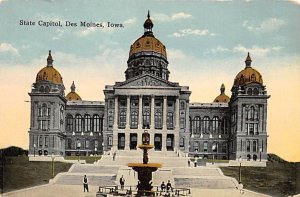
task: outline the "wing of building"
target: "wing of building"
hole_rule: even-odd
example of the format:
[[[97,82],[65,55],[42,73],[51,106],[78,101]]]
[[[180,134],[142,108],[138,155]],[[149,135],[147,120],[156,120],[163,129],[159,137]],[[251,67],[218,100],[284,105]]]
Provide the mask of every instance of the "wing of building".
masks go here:
[[[169,81],[170,73],[168,69],[167,51],[165,46],[160,40],[156,38],[152,30],[154,26],[149,14],[144,24],[144,33],[130,47],[129,56],[125,73],[125,81],[117,82],[112,85],[106,85],[104,91],[105,101],[88,101],[81,98],[75,90],[75,82],[71,86],[71,92],[65,96],[65,89],[61,75],[53,66],[53,59],[50,50],[47,60],[47,65],[38,72],[36,79],[29,94],[31,98],[31,112],[29,136],[29,155],[46,155],[53,153],[57,155],[88,155],[113,150],[127,150],[136,149],[141,142],[142,133],[147,129],[150,134],[150,141],[154,146],[156,151],[169,151],[178,150],[205,158],[230,159],[235,159],[239,158],[255,160],[259,157],[263,160],[267,159],[267,101],[270,96],[267,93],[261,74],[250,65],[252,61],[248,52],[244,68],[236,76],[233,82],[231,99],[225,93],[225,86],[221,84],[220,93],[211,103],[189,103],[191,92],[188,86],[183,86],[176,82]]]

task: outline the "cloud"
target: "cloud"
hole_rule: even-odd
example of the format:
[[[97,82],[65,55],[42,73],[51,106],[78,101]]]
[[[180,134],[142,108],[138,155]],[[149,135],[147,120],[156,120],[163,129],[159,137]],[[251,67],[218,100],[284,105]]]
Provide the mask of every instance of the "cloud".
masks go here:
[[[130,26],[136,23],[137,19],[135,18],[130,18],[126,20],[123,22],[123,23],[125,27]]]
[[[177,12],[179,13],[175,13],[170,16],[167,15],[162,13],[154,13],[153,15],[153,19],[157,21],[163,21],[167,22],[176,20],[181,19],[185,19],[190,18],[193,16],[190,14],[182,12]]]
[[[276,51],[278,51],[282,49],[283,48],[279,46],[273,47],[260,47],[255,45],[250,48],[246,48],[246,47],[240,44],[236,46],[235,46],[232,51],[235,52],[240,52],[245,54],[245,53],[249,52],[259,57],[261,57],[265,56],[271,52]]]
[[[178,30],[178,31],[173,33],[172,36],[177,37],[182,37],[191,35],[202,36],[215,36],[215,33],[211,33],[208,29],[200,30],[202,29],[193,29],[187,28],[189,29],[184,29]]]
[[[56,29],[56,31],[57,35],[53,37],[52,36],[52,40],[59,40],[63,35],[65,31],[62,29]]]
[[[300,0],[287,0],[287,1],[295,4],[300,5]]]
[[[261,24],[257,26],[256,27],[250,24],[249,25],[249,21],[244,21],[242,26],[250,31],[255,32],[268,32],[275,31],[281,28],[286,22],[284,20],[276,18],[270,18],[261,22]]]
[[[0,43],[0,53],[5,52],[7,52],[18,55],[19,54],[19,50],[11,45],[12,44],[6,43]]]

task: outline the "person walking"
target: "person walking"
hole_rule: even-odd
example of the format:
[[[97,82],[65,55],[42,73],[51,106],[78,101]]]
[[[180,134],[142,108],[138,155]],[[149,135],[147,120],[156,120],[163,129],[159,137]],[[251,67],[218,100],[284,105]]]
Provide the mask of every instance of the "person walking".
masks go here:
[[[166,185],[165,185],[164,181],[163,181],[160,186],[161,188],[161,192],[159,193],[165,192]]]
[[[84,193],[85,191],[89,192],[88,185],[88,179],[85,174],[83,179]]]
[[[113,161],[115,161],[116,153],[115,151],[113,154]]]
[[[170,180],[168,180],[168,182],[166,186],[167,192],[168,194],[171,190],[172,192],[172,186],[170,182]]]
[[[190,167],[190,158],[188,161],[188,167]]]
[[[125,180],[123,176],[124,175],[122,175],[119,181],[121,186],[121,190],[125,189],[124,188]]]

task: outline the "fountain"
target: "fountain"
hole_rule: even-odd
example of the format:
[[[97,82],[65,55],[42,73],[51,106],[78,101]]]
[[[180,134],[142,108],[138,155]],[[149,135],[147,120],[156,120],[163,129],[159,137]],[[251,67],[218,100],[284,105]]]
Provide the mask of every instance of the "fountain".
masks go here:
[[[138,173],[138,178],[139,182],[137,188],[138,188],[137,197],[148,196],[155,196],[155,192],[152,191],[152,172],[154,172],[159,168],[161,167],[161,164],[157,163],[148,163],[148,150],[153,148],[154,146],[150,144],[150,134],[145,130],[143,134],[142,135],[142,144],[138,146],[139,148],[143,150],[143,163],[129,163],[128,166]]]

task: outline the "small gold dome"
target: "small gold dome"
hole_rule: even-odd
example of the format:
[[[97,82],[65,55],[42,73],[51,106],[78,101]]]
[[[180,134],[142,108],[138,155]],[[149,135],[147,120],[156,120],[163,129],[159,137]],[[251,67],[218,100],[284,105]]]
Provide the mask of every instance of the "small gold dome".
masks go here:
[[[80,101],[82,100],[80,96],[75,92],[76,87],[74,81],[73,82],[71,86],[71,92],[67,94],[66,99],[69,101],[79,100]]]
[[[51,51],[49,51],[49,55],[47,59],[47,66],[40,70],[37,75],[36,78],[36,83],[44,81],[48,81],[55,84],[63,84],[63,81],[61,76],[59,72],[54,68],[52,64],[53,60],[51,55]]]
[[[251,67],[251,63],[252,61],[250,57],[249,52],[245,62],[246,64],[246,65],[245,69],[239,72],[235,78],[234,83],[235,86],[246,85],[244,84],[254,83],[252,82],[256,83],[263,84],[263,80],[261,75],[258,71]]]
[[[220,90],[221,91],[220,95],[215,98],[213,102],[215,102],[228,103],[230,99],[225,93],[225,88],[224,84],[222,84]]]
[[[78,100],[81,101],[82,100],[80,96],[75,92],[69,92],[66,97],[67,100],[70,101]]]

